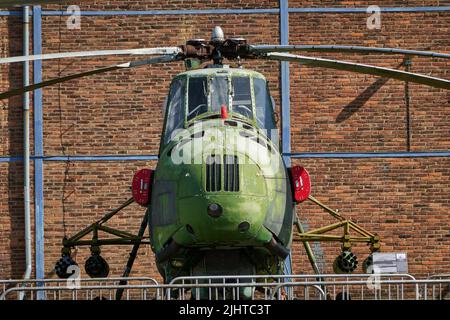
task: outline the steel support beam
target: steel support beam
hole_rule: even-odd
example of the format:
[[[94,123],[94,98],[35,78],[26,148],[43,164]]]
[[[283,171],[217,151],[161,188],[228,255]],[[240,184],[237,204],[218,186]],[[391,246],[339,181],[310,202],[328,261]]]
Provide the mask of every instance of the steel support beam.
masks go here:
[[[293,158],[306,158],[304,159],[313,158],[370,158],[418,158],[441,157],[450,157],[450,151],[444,151],[440,152],[436,151],[434,152],[382,152],[352,153],[294,153],[286,154],[284,155]]]
[[[406,158],[425,158],[446,157],[450,157],[450,151],[434,151],[432,152],[387,152],[345,153],[326,152],[322,153],[287,153],[283,154],[284,157],[308,159],[317,158],[327,159],[328,158],[348,159],[355,158],[383,158],[387,159]],[[79,155],[75,156],[65,155],[59,156],[30,156],[31,161],[41,160],[45,161],[65,162],[63,161],[79,162],[90,161],[94,162],[117,161],[154,161],[158,160],[158,155]],[[20,162],[24,160],[22,156],[6,156],[4,157],[0,157],[0,163]]]
[[[44,203],[43,190],[44,186],[43,181],[44,176],[43,159],[39,158],[34,160],[34,187],[35,227],[35,251],[36,279],[45,279],[44,268]],[[42,101],[42,90],[35,90],[33,104],[34,112],[34,155],[38,157],[43,157],[43,124]],[[33,6],[33,54],[42,54],[42,12],[40,6]],[[33,82],[37,83],[42,81],[42,61],[33,61]],[[38,292],[38,299],[43,298],[43,293]]]
[[[289,62],[280,62],[281,70],[281,139],[281,149],[283,154],[287,154],[291,152],[291,134],[290,125],[291,127],[290,118],[290,83]],[[280,45],[289,45],[289,25],[288,0],[280,0]],[[290,158],[284,155],[283,159],[287,167],[290,166]]]
[[[122,10],[106,11],[81,11],[80,15],[89,16],[101,16],[124,15],[171,15],[188,14],[192,15],[207,14],[275,14],[279,13],[279,9],[256,9],[222,9],[200,10],[161,10],[139,11],[126,11]],[[324,7],[319,8],[289,8],[287,12],[294,13],[320,13],[324,14],[329,13],[367,13],[367,8]],[[450,11],[450,6],[424,6],[422,7],[380,7],[381,12],[388,13],[406,13],[429,12],[446,12]],[[42,16],[55,16],[68,15],[73,14],[60,10],[46,10],[42,12]],[[20,16],[21,12],[20,11],[0,10],[0,16]]]

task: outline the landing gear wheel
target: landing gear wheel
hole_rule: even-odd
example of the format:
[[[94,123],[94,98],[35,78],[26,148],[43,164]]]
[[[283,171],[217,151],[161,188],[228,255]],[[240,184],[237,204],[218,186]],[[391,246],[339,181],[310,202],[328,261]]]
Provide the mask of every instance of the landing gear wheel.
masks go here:
[[[67,254],[63,254],[61,258],[59,259],[55,265],[55,271],[58,277],[62,279],[66,279],[70,277],[73,273],[74,272],[69,273],[67,272],[69,267],[72,266],[77,266],[77,263]]]
[[[358,263],[356,255],[355,255],[350,251],[343,251],[335,260],[333,266],[334,272],[337,273],[351,273],[355,270],[356,270]]]

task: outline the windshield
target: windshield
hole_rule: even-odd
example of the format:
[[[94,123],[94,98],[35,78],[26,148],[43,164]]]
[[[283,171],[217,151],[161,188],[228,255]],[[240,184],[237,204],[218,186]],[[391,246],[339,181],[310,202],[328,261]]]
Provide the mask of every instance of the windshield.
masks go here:
[[[222,106],[228,107],[229,103],[229,95],[228,82],[228,78],[223,76],[213,77],[211,83],[211,112],[220,112]]]
[[[184,123],[185,111],[185,79],[176,79],[172,82],[171,86],[168,99],[168,109],[164,139],[166,144],[170,140],[170,135],[174,130],[182,127]]]
[[[265,80],[258,78],[254,78],[253,81],[255,98],[256,110],[256,117],[257,123],[259,127],[268,130],[275,129],[276,126],[274,120],[274,112],[272,104],[272,100],[268,91],[267,84]]]
[[[189,77],[187,82],[185,78],[174,79],[171,85],[167,101],[167,112],[166,125],[164,135],[164,143],[169,142],[173,131],[183,127],[185,118],[189,121],[204,113],[209,112],[215,114],[221,112],[221,107],[226,106],[229,112],[251,119],[255,119],[259,128],[269,130],[277,128],[274,119],[274,106],[268,90],[267,83],[264,79],[255,77],[252,79],[247,76],[235,76],[230,79],[226,76],[221,75],[210,78],[206,76]],[[253,83],[254,104],[252,102],[252,95],[251,84]],[[186,104],[186,90],[188,95],[188,100]]]
[[[250,77],[243,77],[239,76],[232,78],[232,86],[233,90],[232,99],[232,111],[253,120],[252,99],[251,94]]]
[[[271,98],[267,86],[267,81],[261,78],[237,75],[230,77],[222,75],[214,76],[194,76],[189,78],[187,86],[188,101],[187,106],[187,121],[190,121],[205,113],[220,114],[222,107],[225,106],[230,113],[236,115],[244,117],[251,120],[255,119],[257,123],[258,127],[265,129],[275,129],[274,112]],[[254,98],[252,96],[253,92]]]
[[[188,121],[194,118],[199,115],[208,111],[208,81],[207,77],[193,77],[189,79],[188,92],[189,101],[188,106],[188,114],[187,119]]]
[[[220,75],[211,77],[208,82],[208,77],[193,77],[189,78],[188,89],[188,105],[187,122],[206,112],[216,113],[220,113],[223,106],[225,106],[229,112],[251,119],[254,118],[253,112],[251,86],[250,76],[236,76],[231,78],[231,91],[230,88],[230,77]],[[208,98],[210,98],[210,102],[208,105]]]

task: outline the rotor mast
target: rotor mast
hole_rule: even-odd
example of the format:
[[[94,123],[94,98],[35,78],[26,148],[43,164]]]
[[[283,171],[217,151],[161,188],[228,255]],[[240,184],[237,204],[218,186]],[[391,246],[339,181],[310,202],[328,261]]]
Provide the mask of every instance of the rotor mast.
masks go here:
[[[213,63],[216,65],[222,65],[223,63],[223,57],[220,50],[222,45],[225,41],[224,33],[222,28],[219,26],[215,26],[213,30],[212,31],[210,43],[214,46],[213,54],[212,55]]]

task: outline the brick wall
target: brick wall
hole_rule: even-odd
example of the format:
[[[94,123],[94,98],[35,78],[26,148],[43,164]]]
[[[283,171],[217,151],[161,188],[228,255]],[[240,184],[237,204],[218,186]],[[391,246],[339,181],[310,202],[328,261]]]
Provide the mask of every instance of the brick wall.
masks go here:
[[[308,168],[313,179],[313,193],[321,200],[368,229],[381,235],[383,249],[387,251],[405,251],[409,254],[410,272],[417,275],[449,271],[450,243],[449,216],[450,194],[450,167],[448,158],[421,159],[311,159],[294,161]],[[182,65],[170,64],[157,67],[146,67],[76,80],[44,89],[44,149],[46,155],[156,154],[163,119],[162,106],[171,77],[183,70]],[[292,152],[384,152],[407,151],[405,85],[398,81],[323,69],[291,66]],[[81,30],[67,30],[65,16],[43,16],[43,52],[130,48],[179,45],[191,38],[208,38],[213,25],[221,25],[228,36],[242,36],[255,44],[279,43],[279,22],[277,14],[226,15],[119,16],[82,16]],[[53,265],[60,255],[61,240],[65,232],[70,236],[128,198],[131,177],[138,168],[156,166],[155,162],[51,162],[44,163],[45,245],[45,269],[47,276],[52,276]],[[450,13],[386,13],[382,15],[382,29],[370,31],[366,27],[366,14],[290,13],[290,43],[386,46],[450,52],[449,29]],[[24,270],[22,183],[22,163],[0,163],[0,278],[19,278]],[[411,84],[409,89],[411,117],[410,151],[445,150],[450,149],[450,123],[449,92]],[[207,1],[172,1],[165,3],[158,1],[99,1],[94,4],[80,2],[81,10],[128,10],[246,8],[278,8],[278,1]],[[21,97],[0,102],[0,156],[20,155],[22,148],[22,122]],[[43,62],[44,79],[121,62],[127,58],[79,59]],[[0,16],[0,28],[2,56],[21,55],[21,18]],[[322,56],[403,69],[401,56],[322,54]],[[411,70],[450,79],[450,63],[437,59],[414,58]],[[268,78],[276,103],[280,106],[279,65],[275,62],[246,62],[245,66],[264,73]],[[132,205],[110,223],[114,226],[137,232],[143,211],[138,205]],[[311,229],[332,221],[316,207],[306,202],[297,210]],[[4,66],[0,67],[0,90],[18,86],[22,82],[20,65]],[[141,249],[132,275],[157,275],[151,249]],[[291,1],[290,7],[365,7],[366,1]],[[112,275],[120,275],[126,262],[129,248],[114,248],[103,253],[110,263]],[[299,243],[294,248],[294,272],[311,272]],[[389,6],[450,5],[445,1],[391,1]],[[328,244],[323,246],[328,273],[339,248]],[[75,254],[82,265],[89,254],[89,248],[82,248]],[[364,246],[357,246],[354,251],[362,261],[368,253]],[[66,5],[47,5],[47,9],[65,10]]]

